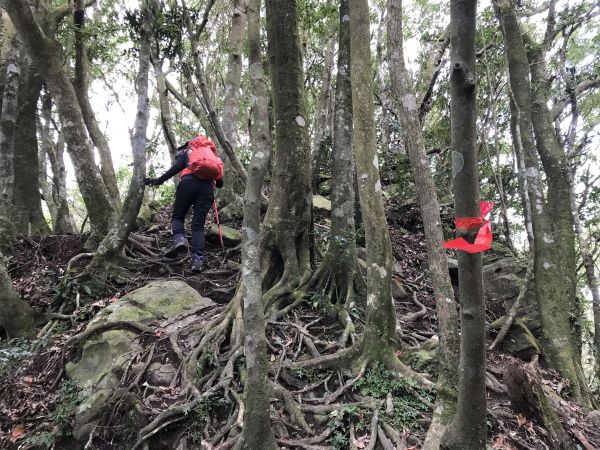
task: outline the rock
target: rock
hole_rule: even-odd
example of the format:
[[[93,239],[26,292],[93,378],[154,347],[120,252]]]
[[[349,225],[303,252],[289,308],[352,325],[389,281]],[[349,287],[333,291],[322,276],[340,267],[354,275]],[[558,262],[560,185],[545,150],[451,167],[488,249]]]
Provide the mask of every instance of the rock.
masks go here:
[[[111,330],[92,337],[84,343],[80,360],[76,363],[70,362],[65,367],[67,375],[78,383],[82,389],[80,396],[81,402],[76,412],[74,433],[78,439],[86,440],[93,427],[91,425],[97,419],[107,399],[118,385],[121,377],[132,357],[140,348],[136,333],[123,330]],[[154,282],[132,292],[105,308],[89,323],[88,327],[103,323],[119,321],[138,321],[144,323],[173,319],[188,311],[201,307],[214,305],[213,301],[203,297],[183,281],[175,280],[167,280]],[[167,377],[170,371],[168,367],[158,370],[164,381]]]
[[[226,247],[234,247],[241,244],[242,236],[240,232],[233,228],[221,224],[221,230],[223,238],[223,242]],[[212,224],[206,233],[206,240],[211,243],[216,245],[220,245],[219,230],[217,224]]]
[[[587,415],[586,420],[596,429],[600,429],[600,410],[593,410]]]
[[[408,348],[401,353],[399,357],[403,362],[410,365],[414,369],[418,371],[426,371],[434,374],[437,370],[437,356],[439,340],[437,336],[433,336],[418,347],[412,347]]]
[[[318,210],[331,211],[331,201],[328,199],[320,195],[314,195],[313,198],[313,208],[317,209]]]
[[[169,386],[171,382],[177,373],[177,369],[171,364],[164,364],[157,362],[151,364],[148,368],[147,373],[148,382],[153,385],[158,386]]]
[[[525,281],[526,273],[526,267],[524,262],[518,260],[513,257],[508,257],[499,259],[483,267],[483,274],[485,294],[495,300],[502,302],[505,311],[509,311],[514,302],[517,298],[521,287]],[[541,320],[538,310],[534,290],[530,289],[526,293],[520,307],[518,317],[522,319],[527,327],[535,336],[539,338],[541,333]]]
[[[154,216],[160,205],[154,201],[150,201],[150,202],[142,204],[139,211],[136,221],[136,226],[139,228],[146,226],[151,222]]]
[[[226,206],[222,209],[219,210],[219,218],[221,223],[227,223],[242,219],[243,217],[243,207],[242,203],[236,201],[236,202],[231,203]]]
[[[501,344],[503,350],[523,360],[530,361],[533,355],[541,354],[541,348],[537,340],[522,320],[518,318],[516,318]],[[495,330],[499,330],[505,322],[508,317],[504,316],[490,324],[490,329]]]
[[[396,279],[392,278],[391,282],[391,286],[392,296],[395,300],[402,300],[406,298],[407,296],[407,292],[405,288]]]

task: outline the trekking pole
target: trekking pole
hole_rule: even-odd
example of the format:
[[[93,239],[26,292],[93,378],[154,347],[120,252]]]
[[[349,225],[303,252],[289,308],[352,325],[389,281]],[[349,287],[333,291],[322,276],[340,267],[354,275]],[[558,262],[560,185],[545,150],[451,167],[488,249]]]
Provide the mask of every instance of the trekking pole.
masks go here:
[[[222,247],[224,247],[224,245],[222,233],[220,225],[218,210],[216,203],[216,200],[214,200],[213,203],[214,210],[219,233],[220,241]]]

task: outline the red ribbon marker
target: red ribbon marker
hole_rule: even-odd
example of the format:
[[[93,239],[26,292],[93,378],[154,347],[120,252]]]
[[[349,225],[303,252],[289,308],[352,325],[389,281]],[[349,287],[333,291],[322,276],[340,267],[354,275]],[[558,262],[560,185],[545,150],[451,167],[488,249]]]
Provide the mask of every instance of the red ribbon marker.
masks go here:
[[[452,249],[462,250],[468,253],[478,253],[490,249],[492,238],[491,224],[486,218],[493,208],[494,202],[488,201],[480,201],[480,217],[460,217],[455,219],[455,223],[456,229],[467,229],[480,228],[474,242],[470,243],[462,237],[447,241],[442,244],[445,248]]]

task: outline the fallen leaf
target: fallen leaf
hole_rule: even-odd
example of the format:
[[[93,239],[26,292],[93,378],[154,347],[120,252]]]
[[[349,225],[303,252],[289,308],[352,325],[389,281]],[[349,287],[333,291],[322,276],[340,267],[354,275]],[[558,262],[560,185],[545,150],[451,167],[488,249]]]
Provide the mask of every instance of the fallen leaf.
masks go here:
[[[520,414],[516,416],[517,423],[519,426],[519,427],[527,423],[527,418]]]
[[[23,376],[23,381],[27,383],[33,383],[33,377],[29,376],[25,376],[24,378]]]
[[[119,298],[115,296],[114,295],[111,299],[110,297],[109,303],[113,303],[119,300]]]
[[[18,440],[19,439],[25,434],[25,426],[22,424],[17,424],[11,434],[11,438],[14,440]]]

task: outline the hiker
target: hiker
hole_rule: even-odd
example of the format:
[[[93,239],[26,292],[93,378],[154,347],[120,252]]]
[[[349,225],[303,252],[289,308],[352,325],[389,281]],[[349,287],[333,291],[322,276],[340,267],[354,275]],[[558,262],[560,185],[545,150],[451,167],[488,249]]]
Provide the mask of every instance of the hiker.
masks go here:
[[[203,136],[199,136],[178,147],[174,165],[161,176],[155,179],[145,178],[145,184],[149,186],[158,186],[180,172],[180,181],[177,187],[175,197],[171,222],[173,241],[171,246],[164,254],[171,259],[187,249],[187,240],[185,234],[184,221],[189,209],[193,204],[193,215],[191,227],[192,235],[192,256],[191,271],[198,272],[202,270],[204,263],[204,226],[206,217],[210,208],[214,201],[214,187],[223,187],[223,162],[219,159],[214,143],[209,139]]]

